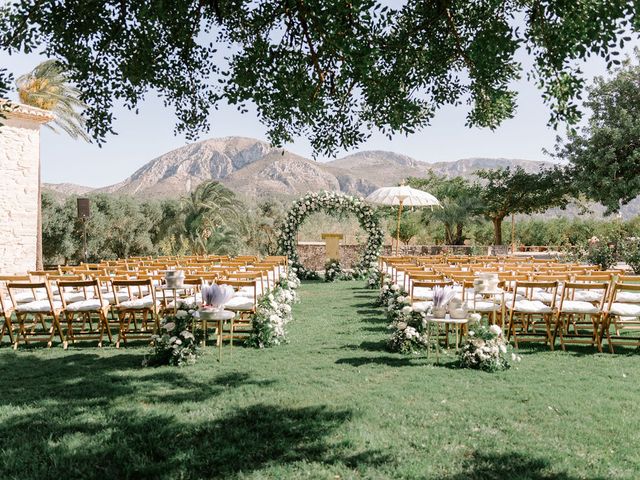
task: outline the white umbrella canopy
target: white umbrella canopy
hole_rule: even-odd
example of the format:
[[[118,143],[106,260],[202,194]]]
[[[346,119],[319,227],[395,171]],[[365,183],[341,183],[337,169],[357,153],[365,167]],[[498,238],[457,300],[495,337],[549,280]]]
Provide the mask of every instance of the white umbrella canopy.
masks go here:
[[[441,206],[437,198],[429,193],[403,185],[394,187],[383,187],[376,190],[367,196],[365,200],[373,203],[387,205],[422,206]]]
[[[398,254],[399,242],[400,220],[403,206],[421,207],[430,206],[442,206],[436,197],[427,192],[403,185],[394,187],[383,187],[376,190],[366,197],[366,201],[377,204],[386,205],[399,205],[397,223],[396,254]]]

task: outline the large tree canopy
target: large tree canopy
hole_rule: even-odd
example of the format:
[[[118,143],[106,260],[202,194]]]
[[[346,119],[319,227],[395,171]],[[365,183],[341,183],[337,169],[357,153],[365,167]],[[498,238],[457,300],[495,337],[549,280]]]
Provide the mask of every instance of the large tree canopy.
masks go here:
[[[541,212],[554,207],[565,208],[572,197],[571,180],[565,169],[557,167],[540,171],[536,173],[528,173],[521,167],[478,171],[477,176],[483,181],[479,197],[479,204],[483,214],[494,224],[494,245],[502,245],[502,222],[508,215],[521,213],[526,214]]]
[[[585,104],[592,113],[586,125],[579,131],[570,131],[566,142],[559,142],[557,146],[557,156],[570,162],[570,170],[577,189],[582,192],[590,199],[602,203],[609,213],[618,211],[621,205],[628,203],[640,194],[640,66],[629,63],[622,68],[610,79],[597,78],[594,84],[589,90],[589,96]]]
[[[576,61],[595,53],[614,63],[628,31],[637,31],[636,2],[625,0],[579,0],[393,1],[390,8],[378,0],[148,0],[16,0],[0,8],[0,48],[10,52],[43,51],[47,56],[60,60],[88,104],[87,126],[98,142],[102,142],[111,131],[113,102],[120,101],[133,110],[147,93],[157,94],[176,109],[178,120],[177,130],[191,139],[208,128],[209,113],[223,100],[242,108],[253,102],[273,144],[279,145],[300,134],[309,137],[316,153],[334,154],[338,147],[352,147],[363,141],[375,127],[386,133],[410,133],[429,124],[434,112],[443,105],[469,103],[468,125],[494,127],[513,115],[517,104],[512,82],[526,72],[538,84],[551,108],[551,122],[578,119],[577,101],[583,80]],[[11,81],[10,72],[0,69],[0,95],[6,93]],[[514,57],[519,48],[529,53],[526,68]]]

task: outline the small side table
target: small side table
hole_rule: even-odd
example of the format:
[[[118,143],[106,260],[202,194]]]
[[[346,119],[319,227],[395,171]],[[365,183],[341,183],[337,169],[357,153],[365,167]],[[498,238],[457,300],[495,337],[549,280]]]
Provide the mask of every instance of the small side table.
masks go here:
[[[206,346],[206,339],[208,332],[208,321],[216,322],[218,355],[218,361],[221,361],[222,355],[222,340],[223,326],[225,321],[231,321],[231,326],[230,345],[232,350],[233,344],[233,321],[236,315],[235,312],[224,310],[200,310],[199,314],[202,324],[205,336],[203,341]]]
[[[438,338],[440,331],[440,325],[452,325],[455,327],[456,341],[456,352],[458,352],[460,339],[460,327],[467,324],[469,320],[468,318],[463,318],[461,319],[451,318],[448,313],[444,318],[438,318],[428,315],[426,318],[428,329],[427,334],[428,342],[427,357],[429,356],[431,345],[430,341],[431,339],[431,328],[430,324],[434,324],[437,326],[436,347],[436,362],[439,362],[439,355],[440,347]]]

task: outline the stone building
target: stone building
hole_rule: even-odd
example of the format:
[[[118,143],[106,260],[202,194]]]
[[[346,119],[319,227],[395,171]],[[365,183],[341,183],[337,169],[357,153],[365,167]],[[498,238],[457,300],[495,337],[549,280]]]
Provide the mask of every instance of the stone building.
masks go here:
[[[49,112],[36,108],[23,105],[10,106],[10,111],[4,113],[5,118],[0,119],[0,274],[23,273],[36,267],[38,236],[38,223],[40,168],[40,126],[53,118]]]

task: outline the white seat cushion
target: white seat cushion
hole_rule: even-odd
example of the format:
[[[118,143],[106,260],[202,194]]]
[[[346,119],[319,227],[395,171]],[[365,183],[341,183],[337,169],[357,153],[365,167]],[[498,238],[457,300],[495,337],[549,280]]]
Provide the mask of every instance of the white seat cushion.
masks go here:
[[[620,291],[616,293],[615,301],[621,303],[640,303],[640,293],[630,292],[624,291]]]
[[[111,291],[110,293],[106,293],[102,295],[103,299],[107,301],[112,305],[116,303],[114,294]],[[117,296],[119,302],[128,301],[129,297],[128,293],[118,293]]]
[[[413,299],[418,300],[432,300],[433,298],[433,289],[425,287],[415,287],[413,290]]]
[[[252,287],[241,287],[236,293],[237,296],[242,296],[244,297],[253,299],[254,297],[254,288]],[[262,289],[260,285],[261,284],[258,284],[255,290],[255,292],[257,296],[261,296],[262,294]]]
[[[511,305],[513,301],[514,295],[514,294],[509,292],[504,294],[504,300],[507,305]],[[520,294],[516,294],[515,297],[516,297],[516,301],[525,300],[524,296]]]
[[[75,292],[65,291],[64,296],[65,302],[68,304],[82,301],[93,298],[95,292],[91,291],[87,291],[86,297],[84,292]],[[58,300],[60,299],[60,295],[53,295]]]
[[[611,307],[608,313],[622,317],[636,317],[640,316],[640,305],[615,302],[611,306]]]
[[[475,309],[473,300],[467,300],[467,307],[469,311],[483,312],[487,312],[500,311],[500,305],[494,302],[486,301],[475,301]]]
[[[70,312],[76,312],[95,311],[100,309],[100,308],[109,306],[109,302],[103,299],[101,303],[99,299],[88,299],[68,304],[66,310]]]
[[[603,295],[603,290],[579,290],[579,289],[574,292],[574,300],[578,301],[591,302],[601,302]]]
[[[540,289],[535,289],[532,293],[532,300],[537,301],[539,301],[546,304],[550,304],[553,302],[554,298],[553,294],[544,290]],[[556,295],[556,299],[558,298]]]
[[[32,291],[23,290],[25,291],[14,291],[12,292],[15,302],[19,304],[22,303],[27,303],[32,302],[36,300],[31,292]]]
[[[17,306],[16,311],[21,312],[29,312],[42,313],[51,311],[51,306],[49,300],[37,300],[32,302],[21,304]],[[63,304],[59,301],[54,300],[53,305],[54,309],[61,309]]]
[[[411,305],[414,310],[420,312],[426,312],[432,306],[432,302],[430,301],[418,301],[420,302],[415,302]]]
[[[513,312],[530,313],[551,313],[552,311],[551,307],[538,300],[517,300],[513,308]],[[511,309],[511,304],[507,307]]]
[[[562,305],[562,313],[588,314],[594,314],[599,313],[599,308],[590,303],[585,301],[579,301],[575,300],[573,301],[565,300]]]
[[[151,308],[154,304],[152,295],[149,295],[138,299],[128,300],[119,303],[119,307],[126,309],[134,309]],[[160,303],[157,299],[155,303],[157,307]]]
[[[225,304],[225,308],[232,310],[251,310],[254,308],[254,304],[253,299],[244,296],[238,295],[233,297],[230,301]]]
[[[202,298],[200,293],[198,293],[194,296],[192,295],[185,298],[178,299],[178,305],[183,304],[189,307],[193,308],[198,305],[202,303]],[[168,302],[168,308],[175,308],[175,301]]]

